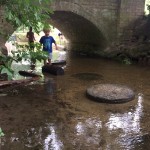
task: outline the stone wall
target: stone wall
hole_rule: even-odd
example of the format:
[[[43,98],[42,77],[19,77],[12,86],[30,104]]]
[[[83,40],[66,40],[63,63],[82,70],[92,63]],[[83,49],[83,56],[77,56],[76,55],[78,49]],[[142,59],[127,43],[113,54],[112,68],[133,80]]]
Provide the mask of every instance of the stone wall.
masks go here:
[[[132,35],[132,31],[134,30],[135,26],[135,21],[143,17],[144,13],[145,0],[120,0],[120,4],[119,8],[120,12],[119,15],[120,13],[118,20],[119,18],[118,31],[118,36],[121,37],[127,38]]]
[[[53,10],[56,11],[67,11],[72,12],[78,15],[83,17],[93,23],[102,33],[106,38],[108,41],[112,41],[116,36],[117,28],[117,23],[118,15],[117,17],[118,9],[118,2],[117,4],[116,0],[85,0],[55,0],[55,1],[53,4]]]
[[[113,42],[119,39],[124,39],[129,38],[132,34],[132,30],[134,29],[135,21],[143,16],[144,12],[145,0],[85,0],[55,0],[52,6],[54,11],[62,11],[71,12],[80,16],[86,19],[96,26],[98,29],[102,34],[106,40],[108,45],[109,45],[109,43]],[[70,32],[71,36],[75,34]],[[60,26],[64,24],[62,23],[61,22]],[[74,23],[75,26],[78,23]],[[69,29],[71,30],[71,26]]]

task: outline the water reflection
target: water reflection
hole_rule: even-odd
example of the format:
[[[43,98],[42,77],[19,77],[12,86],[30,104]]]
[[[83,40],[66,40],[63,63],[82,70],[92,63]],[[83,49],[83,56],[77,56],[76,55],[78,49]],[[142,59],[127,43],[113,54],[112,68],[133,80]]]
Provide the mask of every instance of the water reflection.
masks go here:
[[[25,141],[24,142],[26,148],[31,148],[47,150],[62,150],[63,148],[63,144],[59,138],[57,132],[56,133],[56,129],[55,125],[51,124],[46,124],[45,127],[41,127],[36,129],[37,128],[33,128],[26,130],[26,133],[24,138]],[[20,142],[20,140],[24,140],[23,139],[19,139],[15,134],[16,133],[13,133],[11,138],[11,142],[13,143]]]
[[[84,141],[84,146],[89,145],[97,146],[98,148],[111,149],[115,148],[116,149],[125,149],[132,150],[137,142],[140,142],[141,138],[138,137],[143,134],[141,132],[140,120],[143,114],[143,96],[144,95],[140,94],[138,95],[138,99],[137,106],[136,104],[134,111],[133,109],[128,112],[121,114],[123,113],[111,114],[108,118],[107,124],[106,122],[101,119],[97,117],[93,118],[89,118],[84,121],[83,122],[84,118],[81,119],[82,121],[79,120],[76,126],[75,125],[76,134],[78,137],[75,142],[76,143],[80,141]]]
[[[84,143],[89,144],[95,144],[95,145],[99,144],[101,138],[100,135],[100,130],[102,127],[102,123],[100,119],[94,118],[88,118],[88,119],[84,121],[86,122],[78,122],[78,123],[75,128],[76,130],[77,137],[78,135],[80,139],[81,137],[84,141]]]
[[[48,125],[48,126],[50,133],[46,138],[44,142],[44,150],[48,150],[52,149],[57,150],[62,150],[63,146],[63,143],[60,141],[56,132],[55,126],[51,125]]]
[[[111,115],[107,124],[106,125],[110,131],[111,130],[121,129],[126,133],[132,132],[131,131],[135,133],[139,133],[140,131],[140,119],[143,111],[143,107],[142,102],[143,102],[143,98],[142,94],[139,94],[138,99],[138,101],[135,111],[132,112],[132,110],[129,112],[122,114],[111,114]]]
[[[0,119],[1,125],[6,135],[3,141],[2,150],[7,150],[11,149],[18,150],[36,149],[47,150],[66,150],[66,149],[70,150],[74,149],[81,150],[131,150],[140,150],[140,145],[146,145],[149,149],[149,122],[144,122],[149,116],[149,97],[144,99],[142,94],[139,94],[137,104],[134,105],[135,102],[125,104],[125,107],[130,108],[130,110],[126,109],[126,113],[125,111],[124,105],[119,105],[119,110],[118,109],[118,105],[111,107],[113,105],[98,104],[87,100],[83,93],[89,84],[89,81],[81,81],[75,78],[70,78],[71,73],[72,74],[83,72],[95,72],[102,75],[104,80],[100,80],[107,83],[116,80],[117,83],[129,83],[137,91],[142,89],[144,95],[149,94],[149,77],[149,72],[143,74],[143,70],[138,68],[123,68],[115,64],[105,63],[99,60],[82,59],[72,60],[71,64],[66,70],[66,74],[62,77],[46,76],[44,84],[28,87],[30,86],[27,86],[21,89],[26,94],[19,95],[19,97],[15,95],[13,97],[5,96],[0,98]],[[142,80],[141,87],[137,81],[137,76],[134,75],[141,71],[143,75],[139,77]],[[124,78],[120,78],[120,75],[124,77],[124,73],[129,74]],[[91,81],[92,85],[100,81],[98,81]],[[55,93],[58,88],[61,89],[60,92]],[[100,66],[100,69],[92,67],[94,66]],[[118,110],[120,113],[113,113]],[[15,135],[11,133],[15,131]],[[56,93],[55,97],[52,96]],[[144,108],[142,107],[144,102]],[[133,104],[132,108],[131,108],[131,104]],[[143,112],[146,112],[146,116]]]
[[[138,96],[138,101],[137,105],[135,109],[135,111],[130,110],[132,111],[122,114],[111,114],[111,115],[109,119],[108,123],[106,123],[106,127],[108,128],[108,132],[117,132],[118,129],[121,129],[121,133],[117,139],[118,144],[119,144],[123,147],[130,150],[134,148],[134,144],[138,141],[139,137],[142,133],[141,132],[140,120],[143,113],[143,104],[142,106],[143,100],[143,96],[144,95],[140,94]]]
[[[47,93],[47,94],[52,95],[55,93],[56,89],[57,85],[56,87],[56,82],[52,77],[45,75],[44,78],[44,83],[45,81],[44,88]]]

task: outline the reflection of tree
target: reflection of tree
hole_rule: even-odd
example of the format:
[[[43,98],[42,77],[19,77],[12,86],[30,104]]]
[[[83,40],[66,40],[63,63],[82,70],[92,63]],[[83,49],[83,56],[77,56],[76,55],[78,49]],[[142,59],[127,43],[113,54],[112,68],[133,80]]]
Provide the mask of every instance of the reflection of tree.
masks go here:
[[[49,76],[45,75],[44,80],[45,80],[45,84],[44,87],[46,92],[50,95],[54,95],[54,94],[56,91],[56,81],[54,79]]]
[[[57,114],[59,114],[58,107],[58,106],[55,99],[49,96],[43,87],[46,84],[36,84],[34,85],[25,86],[21,87],[17,87],[18,93],[20,95],[9,97],[4,97],[4,101],[0,103],[2,105],[6,106],[5,109],[0,109],[1,114],[0,117],[1,126],[2,126],[6,134],[4,138],[4,144],[2,147],[3,150],[8,150],[12,149],[17,150],[15,149],[22,150],[30,148],[28,149],[40,149],[44,150],[43,147],[45,147],[45,140],[49,135],[53,135],[51,128],[50,130],[50,125],[46,124],[48,122],[53,127],[55,126],[54,123],[56,119]],[[54,142],[52,142],[51,147],[53,143]]]
[[[45,84],[45,89],[48,94],[54,94],[56,90],[56,84],[54,80],[52,79],[48,79]]]
[[[57,130],[56,132],[56,127],[54,123],[47,123],[47,124],[40,126],[42,127],[31,128],[26,130],[22,132],[21,137],[20,135],[16,133],[12,133],[10,140],[11,141],[5,140],[4,139],[4,146],[1,148],[7,149],[5,150],[10,149],[12,148],[17,149],[17,148],[21,150],[29,148],[47,150],[62,150],[63,144],[60,140],[58,136]],[[5,143],[6,141],[8,144]]]
[[[52,149],[53,150],[61,150],[63,145],[61,141],[59,139],[55,130],[55,125],[51,124],[47,124],[45,127],[33,128],[32,128],[28,130],[27,129],[23,137],[21,137],[21,141],[23,142],[25,147],[39,149],[48,150]],[[13,142],[19,142],[20,139],[15,136],[17,135],[12,135],[11,140]]]
[[[37,129],[33,128],[30,128],[32,129],[26,131],[26,137],[23,138],[27,140],[25,141],[24,142],[26,147],[31,148],[31,147],[34,148],[42,148],[44,150],[51,150],[49,149],[56,150],[61,150],[63,145],[61,141],[59,139],[57,135],[57,132],[55,130],[55,125],[51,124],[47,124],[45,127],[41,127]]]

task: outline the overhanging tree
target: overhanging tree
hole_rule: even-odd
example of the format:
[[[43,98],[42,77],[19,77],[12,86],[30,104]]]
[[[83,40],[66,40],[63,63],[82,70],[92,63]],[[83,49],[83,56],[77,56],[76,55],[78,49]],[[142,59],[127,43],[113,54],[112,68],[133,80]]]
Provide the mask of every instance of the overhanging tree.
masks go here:
[[[0,2],[0,6],[3,8],[4,12],[4,19],[9,23],[15,28],[17,28],[23,25],[27,26],[28,27],[32,26],[36,33],[37,31],[38,33],[38,22],[45,24],[47,20],[52,12],[51,8],[50,7],[50,3],[53,1],[51,0],[1,0]]]
[[[39,32],[39,28],[38,23],[43,23],[41,24],[46,25],[47,23],[47,21],[50,17],[50,15],[52,12],[51,8],[50,8],[52,0],[0,0],[0,9],[2,17],[2,21],[0,25],[0,50],[3,50],[4,46],[4,44],[9,35],[8,33],[11,33],[11,28],[12,30],[12,31],[23,25],[27,27],[32,27],[37,34]],[[14,58],[10,56],[8,57],[0,53],[0,63],[1,61],[3,65],[0,66],[0,72],[3,73],[7,73],[8,75],[12,74],[13,70],[11,70],[11,64],[14,59]],[[39,51],[35,52],[32,52],[32,57],[35,56],[34,59],[45,59],[46,57],[47,56]],[[18,53],[16,56],[16,60],[18,61],[20,60],[21,61],[24,56],[25,55],[20,55],[19,52]],[[31,54],[30,49],[27,49],[27,51],[25,51],[26,56],[27,54]],[[10,31],[10,32],[8,31],[9,29]],[[5,65],[8,64],[10,65]]]
[[[52,0],[0,0],[0,15],[1,20],[0,25],[0,47],[1,51],[3,47],[3,50],[5,46],[4,45],[5,42],[13,31],[19,27],[23,25],[27,27],[33,26],[32,27],[37,34],[39,30],[38,22],[40,22],[43,24],[45,24],[49,18],[51,13],[52,13],[52,9],[50,8]]]

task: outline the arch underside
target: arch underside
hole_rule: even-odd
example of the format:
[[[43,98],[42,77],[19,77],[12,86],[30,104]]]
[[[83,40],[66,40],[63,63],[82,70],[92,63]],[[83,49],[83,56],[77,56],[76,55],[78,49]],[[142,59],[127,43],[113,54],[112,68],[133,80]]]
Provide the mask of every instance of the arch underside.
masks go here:
[[[69,48],[75,50],[80,51],[95,50],[95,51],[103,49],[106,45],[106,40],[99,29],[92,23],[88,20],[83,17],[76,14],[72,12],[64,11],[54,11],[54,13],[51,17],[51,24],[60,30],[65,36],[68,39],[69,43]]]

